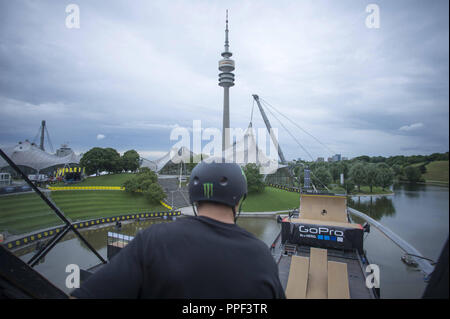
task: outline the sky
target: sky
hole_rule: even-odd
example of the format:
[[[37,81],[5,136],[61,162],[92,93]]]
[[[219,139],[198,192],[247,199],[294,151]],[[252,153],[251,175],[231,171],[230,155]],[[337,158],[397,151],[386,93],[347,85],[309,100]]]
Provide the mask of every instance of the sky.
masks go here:
[[[424,1],[293,0],[267,1],[260,0],[234,1],[198,0],[142,1],[96,0],[46,1],[0,0],[0,147],[11,146],[22,140],[35,140],[41,121],[46,120],[53,151],[65,142],[78,153],[97,147],[112,147],[121,152],[135,148],[144,158],[155,159],[165,154],[178,141],[170,140],[171,131],[178,126],[192,129],[194,120],[200,120],[203,128],[222,128],[223,89],[218,86],[218,62],[224,49],[225,10],[229,10],[230,48],[236,65],[235,86],[230,89],[230,127],[246,129],[250,121],[253,104],[252,94],[257,94],[293,122],[282,119],[283,125],[267,111],[272,126],[278,129],[279,142],[287,159],[328,157],[338,153],[350,158],[361,155],[382,156],[425,154],[449,151],[449,4],[447,0]],[[256,129],[265,127],[261,116],[255,107],[252,124]],[[70,4],[76,4],[79,10],[79,28],[68,28],[76,24]],[[365,11],[369,4],[376,4],[378,10]]]

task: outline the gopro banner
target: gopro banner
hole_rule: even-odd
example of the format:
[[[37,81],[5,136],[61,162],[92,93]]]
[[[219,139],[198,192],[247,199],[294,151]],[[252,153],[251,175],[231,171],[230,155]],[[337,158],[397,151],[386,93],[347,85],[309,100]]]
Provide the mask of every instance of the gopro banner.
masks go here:
[[[356,249],[361,252],[363,247],[363,228],[358,228],[339,226],[332,226],[309,224],[284,222],[282,224],[282,242],[284,243],[288,242],[294,244],[305,245],[317,247],[350,250]]]

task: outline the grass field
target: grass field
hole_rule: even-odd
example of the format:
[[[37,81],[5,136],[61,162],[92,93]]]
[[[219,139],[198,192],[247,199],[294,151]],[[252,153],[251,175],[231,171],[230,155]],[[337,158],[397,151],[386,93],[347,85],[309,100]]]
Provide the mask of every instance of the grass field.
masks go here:
[[[68,217],[74,221],[86,219],[115,216],[122,214],[150,211],[164,211],[168,210],[161,205],[152,204],[141,194],[131,194],[121,191],[60,191],[51,193],[51,198],[64,213]],[[0,231],[7,231],[12,234],[19,234],[57,225],[62,224],[60,220],[36,194],[22,194],[0,197]]]
[[[80,191],[51,191],[51,198],[67,217],[74,221],[104,217],[108,217],[137,212],[154,211],[166,211],[162,205],[151,205],[142,194],[131,194],[121,191]],[[11,234],[20,234],[62,224],[60,220],[36,194],[22,194],[0,197],[0,231],[7,231]],[[250,212],[275,211],[299,208],[299,194],[270,187],[266,187],[265,192],[258,194],[250,194],[243,204],[243,211]],[[81,186],[117,186],[128,178],[130,174],[119,174],[88,178]]]
[[[242,212],[261,212],[272,211],[287,210],[299,207],[299,193],[290,192],[270,187],[266,187],[264,192],[256,194],[249,194],[242,207]]]
[[[435,181],[444,182],[448,183],[449,179],[449,161],[435,161],[426,165],[426,173],[422,175],[425,180],[428,181]]]
[[[57,217],[38,195],[31,193],[27,194],[4,196],[0,197],[0,231],[7,231],[12,234],[19,234],[48,227],[62,224],[61,220]]]
[[[134,174],[130,173],[122,173],[120,174],[111,174],[92,177],[88,177],[83,181],[78,183],[70,184],[70,186],[121,186],[125,181],[134,176]],[[53,186],[65,186],[63,182],[52,185]]]

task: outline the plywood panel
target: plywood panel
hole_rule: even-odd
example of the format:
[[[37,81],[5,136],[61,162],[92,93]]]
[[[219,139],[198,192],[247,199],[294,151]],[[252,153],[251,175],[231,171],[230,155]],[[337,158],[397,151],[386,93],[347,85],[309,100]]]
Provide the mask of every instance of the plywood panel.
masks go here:
[[[329,261],[328,264],[328,299],[350,299],[349,284],[348,279],[347,264],[345,263]]]
[[[309,263],[309,258],[305,257],[296,256],[292,256],[288,280],[286,288],[286,297],[289,299],[305,299],[308,281]]]
[[[328,299],[328,272],[327,251],[326,249],[322,249],[311,247],[310,254],[309,272],[308,281],[307,292],[306,297],[309,299]]]

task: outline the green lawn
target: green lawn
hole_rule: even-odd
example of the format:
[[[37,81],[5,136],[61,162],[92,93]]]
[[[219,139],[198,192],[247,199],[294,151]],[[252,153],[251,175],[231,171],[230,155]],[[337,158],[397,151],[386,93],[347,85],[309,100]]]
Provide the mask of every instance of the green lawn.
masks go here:
[[[0,231],[7,231],[12,234],[19,234],[52,226],[63,224],[61,220],[51,210],[37,194],[22,194],[20,195],[12,195],[0,197]]]
[[[249,194],[243,204],[242,211],[245,212],[264,212],[271,211],[288,210],[299,207],[299,200],[300,194],[279,189],[270,187],[266,187],[264,192],[255,194]]]
[[[435,161],[426,165],[426,173],[422,175],[426,181],[437,181],[444,182],[448,183],[449,179],[449,161]]]
[[[122,173],[120,174],[112,174],[92,177],[88,177],[83,181],[78,183],[70,184],[70,186],[121,186],[125,181],[134,176],[134,174],[130,173]],[[52,185],[53,186],[66,186],[63,182]]]
[[[131,194],[121,191],[55,191],[51,193],[51,198],[64,213],[68,217],[74,221],[94,218],[115,216],[130,213],[150,211],[164,211],[168,210],[159,204],[152,204],[141,194]],[[63,224],[59,219],[37,195],[33,194],[22,194],[0,197],[0,231],[6,230],[10,233],[17,234],[28,232],[52,226]]]

